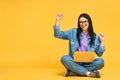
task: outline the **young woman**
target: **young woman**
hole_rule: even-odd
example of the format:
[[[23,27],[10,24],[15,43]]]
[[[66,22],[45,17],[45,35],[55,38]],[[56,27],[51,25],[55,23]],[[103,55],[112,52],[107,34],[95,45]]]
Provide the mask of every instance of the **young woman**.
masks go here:
[[[102,68],[103,66],[104,68],[104,60],[102,58],[98,58],[94,59],[95,60],[91,63],[86,63],[74,62],[73,59],[73,55],[75,51],[94,51],[99,57],[102,56],[103,52],[105,51],[104,42],[105,38],[103,34],[100,34],[98,37],[97,33],[96,35],[93,29],[92,22],[92,21],[89,15],[85,13],[84,13],[80,15],[78,19],[78,28],[74,28],[70,30],[66,31],[61,31],[60,28],[60,20],[63,18],[63,14],[58,14],[56,18],[56,22],[54,28],[54,36],[61,39],[69,40],[69,55],[66,55],[62,56],[61,61],[63,65],[64,65],[66,69],[65,76],[75,75],[78,74],[78,75],[91,77],[100,78],[100,72],[98,70]]]

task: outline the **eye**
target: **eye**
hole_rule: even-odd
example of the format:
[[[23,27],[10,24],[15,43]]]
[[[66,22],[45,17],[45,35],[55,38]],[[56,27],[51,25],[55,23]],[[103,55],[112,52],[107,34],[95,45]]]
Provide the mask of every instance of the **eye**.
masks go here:
[[[89,22],[87,21],[89,20],[83,20],[85,21],[80,21],[80,24],[85,23]]]

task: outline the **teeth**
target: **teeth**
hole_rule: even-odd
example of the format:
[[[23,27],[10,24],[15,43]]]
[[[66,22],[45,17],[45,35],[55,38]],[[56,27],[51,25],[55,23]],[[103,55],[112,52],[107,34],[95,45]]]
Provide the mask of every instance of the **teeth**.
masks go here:
[[[84,28],[85,28],[85,26],[81,27]]]

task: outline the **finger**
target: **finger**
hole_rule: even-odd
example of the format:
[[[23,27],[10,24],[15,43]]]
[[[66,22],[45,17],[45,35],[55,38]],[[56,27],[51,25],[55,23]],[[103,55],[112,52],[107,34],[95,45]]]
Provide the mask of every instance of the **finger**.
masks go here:
[[[62,17],[64,15],[62,14],[58,14],[59,17]]]
[[[100,34],[100,37],[104,37],[104,35],[102,34]]]

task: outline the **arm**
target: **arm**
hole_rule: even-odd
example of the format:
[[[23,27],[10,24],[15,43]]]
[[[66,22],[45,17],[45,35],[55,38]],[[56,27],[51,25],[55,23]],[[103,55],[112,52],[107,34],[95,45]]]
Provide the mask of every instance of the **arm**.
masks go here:
[[[105,47],[104,43],[105,39],[105,36],[102,34],[100,34],[99,37],[101,43],[101,47]]]
[[[60,25],[60,21],[63,17],[63,14],[59,14],[56,16],[56,20],[55,25],[58,26]]]
[[[99,34],[99,38],[97,35],[96,41],[95,41],[97,46],[96,47],[95,51],[99,57],[102,56],[102,55],[105,50],[104,42],[105,38],[105,36],[101,34],[100,36]]]
[[[58,38],[69,40],[70,38],[71,32],[72,34],[72,30],[64,31],[60,31],[60,21],[63,17],[63,14],[58,14],[56,18],[56,20],[54,28],[54,36]]]

